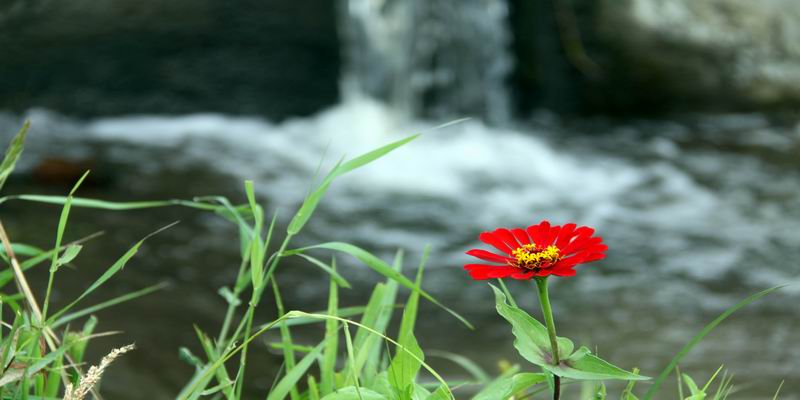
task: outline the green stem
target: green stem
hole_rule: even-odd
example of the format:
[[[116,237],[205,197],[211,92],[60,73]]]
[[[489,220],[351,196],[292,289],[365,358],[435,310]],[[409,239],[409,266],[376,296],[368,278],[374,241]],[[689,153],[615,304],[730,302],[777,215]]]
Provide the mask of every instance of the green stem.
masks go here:
[[[235,311],[238,306],[237,302],[229,302],[227,308],[223,323],[217,340],[217,351],[221,353],[226,342],[227,336]],[[236,299],[238,299],[243,289],[238,287],[236,284],[240,281],[246,270],[246,266],[250,260],[248,255],[241,260],[239,271],[238,271],[234,286],[233,293]]]
[[[552,310],[549,299],[547,284],[547,277],[537,277],[535,280],[537,285],[539,298],[543,313],[550,341],[552,353],[552,358],[551,362],[553,366],[558,366],[560,362],[559,357],[559,353],[556,333]],[[560,378],[554,374],[554,400],[558,400],[560,396]]]

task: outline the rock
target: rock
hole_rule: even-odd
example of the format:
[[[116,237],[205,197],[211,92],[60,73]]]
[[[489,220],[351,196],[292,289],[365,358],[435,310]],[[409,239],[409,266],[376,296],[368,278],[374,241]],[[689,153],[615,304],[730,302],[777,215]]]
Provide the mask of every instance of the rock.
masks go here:
[[[625,87],[638,93],[633,99],[644,99],[654,108],[706,110],[766,109],[800,105],[800,24],[800,2],[792,0],[704,0],[604,0],[597,14],[597,33],[612,54],[612,64],[609,69],[616,82],[627,81]]]
[[[792,0],[536,0],[509,0],[514,9],[511,20],[518,63],[513,81],[525,110],[541,107],[570,112],[639,114],[681,111],[729,111],[793,109],[800,105],[800,23],[800,2]]]
[[[278,0],[266,2],[255,0],[139,0],[91,1],[10,0],[0,4],[0,108],[16,110],[37,106],[84,116],[139,113],[183,113],[213,111],[237,114],[260,114],[275,118],[310,114],[338,100],[339,50],[334,3],[314,0]]]

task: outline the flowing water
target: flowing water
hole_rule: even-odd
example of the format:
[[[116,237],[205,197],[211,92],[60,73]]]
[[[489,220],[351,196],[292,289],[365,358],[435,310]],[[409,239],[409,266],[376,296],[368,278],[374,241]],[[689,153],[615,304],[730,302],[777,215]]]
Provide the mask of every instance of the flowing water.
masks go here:
[[[351,38],[351,52],[361,52],[343,79],[349,90],[345,100],[313,116],[274,123],[262,118],[206,114],[178,116],[126,116],[80,120],[45,110],[30,110],[26,115],[0,114],[0,132],[13,132],[25,117],[33,121],[26,154],[6,192],[66,193],[68,186],[44,185],[38,167],[47,159],[82,160],[99,177],[80,190],[82,196],[124,201],[220,194],[243,203],[242,179],[253,179],[261,199],[279,214],[279,223],[285,224],[311,186],[321,159],[323,172],[343,156],[352,156],[412,133],[425,132],[424,136],[378,161],[337,181],[296,245],[335,240],[353,242],[389,260],[397,249],[405,249],[408,269],[415,265],[425,244],[433,246],[425,287],[476,325],[472,332],[430,304],[422,307],[418,333],[422,347],[463,353],[493,372],[499,359],[517,361],[509,328],[496,314],[488,285],[471,281],[460,266],[470,259],[462,252],[478,245],[477,233],[500,226],[525,226],[546,218],[555,223],[574,221],[596,227],[610,247],[607,260],[581,267],[577,277],[555,280],[551,292],[560,334],[597,349],[601,356],[627,368],[637,367],[654,376],[695,332],[727,307],[765,286],[793,284],[737,314],[706,339],[681,367],[703,382],[722,363],[737,377],[740,399],[768,399],[784,378],[783,399],[800,399],[800,325],[798,259],[800,255],[800,126],[794,120],[757,114],[686,116],[665,120],[610,121],[599,119],[564,120],[545,112],[528,119],[490,125],[483,120],[502,121],[509,108],[488,98],[503,92],[501,75],[509,60],[502,50],[504,2],[474,1],[462,17],[470,22],[469,10],[493,10],[495,25],[478,27],[494,34],[470,55],[496,63],[480,63],[478,69],[458,71],[459,62],[440,62],[430,69],[414,67],[415,59],[388,60],[403,45],[435,46],[442,34],[419,27],[408,33],[408,15],[455,3],[444,1],[426,3],[353,1],[346,17],[361,18],[358,34],[370,44]],[[215,216],[180,208],[124,212],[75,209],[66,237],[73,240],[101,229],[107,234],[89,243],[73,269],[59,273],[55,301],[65,303],[140,237],[178,218],[182,224],[150,240],[118,279],[97,293],[96,301],[161,281],[171,283],[164,291],[99,314],[103,330],[125,330],[125,334],[95,341],[95,358],[112,346],[135,340],[140,348],[111,370],[105,384],[110,398],[162,398],[175,393],[193,370],[178,359],[178,346],[187,345],[198,352],[192,324],[215,333],[226,306],[216,290],[232,281],[238,268],[236,230]],[[11,201],[0,208],[0,215],[14,239],[45,247],[51,244],[59,208]],[[278,273],[287,308],[313,310],[324,308],[326,277],[312,267],[290,259]],[[376,274],[350,259],[342,259],[344,274],[356,287],[342,294],[344,305],[362,304]],[[469,93],[489,93],[478,103],[426,102],[438,76],[458,76],[476,86],[460,87],[445,95],[471,100]],[[265,394],[281,359],[261,346],[254,359],[259,364],[253,396]],[[455,112],[484,116],[441,129],[430,130],[442,120],[412,115],[451,115]],[[538,314],[533,289],[529,282],[512,283],[520,304]],[[433,364],[451,377],[465,376],[458,367],[436,359]],[[300,340],[312,341],[321,332],[318,326],[298,330]],[[377,71],[356,72],[377,59],[391,65]],[[408,92],[397,94],[397,80],[409,79]],[[387,21],[370,27],[378,11]],[[500,48],[491,57],[480,52]]]

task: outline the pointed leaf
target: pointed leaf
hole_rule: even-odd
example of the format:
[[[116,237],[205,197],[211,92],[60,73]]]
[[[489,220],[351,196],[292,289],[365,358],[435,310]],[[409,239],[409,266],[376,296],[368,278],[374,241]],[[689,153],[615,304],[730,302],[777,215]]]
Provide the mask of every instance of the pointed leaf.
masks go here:
[[[633,380],[645,380],[650,378],[626,371],[611,364],[591,354],[587,347],[582,347],[575,353],[583,356],[573,358],[571,357],[564,360],[558,367],[554,366],[545,366],[546,369],[559,376],[569,378],[581,380],[603,380],[610,379]]]
[[[466,319],[451,309],[445,306],[425,291],[417,288],[412,281],[375,256],[365,250],[353,245],[342,242],[329,242],[288,251],[283,255],[290,255],[297,254],[310,249],[323,248],[346,253],[356,258],[370,268],[384,276],[392,279],[402,285],[411,290],[419,290],[421,296],[445,310],[471,329],[475,329]]]
[[[59,267],[69,263],[77,257],[81,250],[83,246],[76,244],[68,245],[64,252],[58,259],[55,266]]]
[[[529,361],[559,376],[576,379],[587,380],[621,379],[628,380],[650,379],[621,369],[591,354],[588,348],[582,346],[577,352],[570,354],[574,345],[569,339],[558,337],[560,361],[558,366],[552,365],[553,356],[546,327],[522,310],[507,303],[505,294],[499,289],[494,286],[490,285],[495,293],[497,311],[502,316],[512,325],[512,332],[516,338],[514,344],[520,354]]]
[[[707,335],[715,328],[727,318],[740,309],[777,290],[785,285],[781,285],[763,290],[748,297],[731,307],[727,309],[715,319],[708,324],[685,345],[658,376],[643,397],[642,400],[651,400],[659,390],[661,385],[676,367],[681,360]]]
[[[9,175],[13,172],[15,165],[23,150],[25,138],[30,125],[30,121],[25,121],[22,127],[12,140],[6,151],[3,161],[0,164],[0,190],[2,188]]]
[[[110,267],[75,300],[48,319],[48,323],[51,323],[58,318],[71,309],[83,299],[107,281],[114,275],[119,272],[138,251],[139,249],[147,239],[177,224],[177,221],[164,227],[148,235],[137,243],[131,248]]]
[[[418,137],[420,135],[413,135],[403,139],[389,144],[364,154],[344,163],[338,164],[325,178],[318,188],[306,198],[300,208],[292,219],[287,229],[287,234],[294,235],[299,233],[310,218],[320,201],[331,184],[338,176],[358,168],[382,157],[397,148],[402,146]]]
[[[322,400],[388,400],[386,397],[372,390],[365,388],[358,388],[353,386],[349,386],[338,390],[335,392],[323,397]]]
[[[321,353],[325,344],[325,340],[317,345],[314,349],[303,357],[292,369],[288,370],[286,374],[278,383],[268,395],[266,400],[282,400],[288,395],[291,390],[295,388],[298,382]]]
[[[547,381],[547,375],[543,373],[520,373],[501,377],[487,386],[472,399],[475,400],[488,400],[507,399],[516,394],[526,390],[535,385]]]

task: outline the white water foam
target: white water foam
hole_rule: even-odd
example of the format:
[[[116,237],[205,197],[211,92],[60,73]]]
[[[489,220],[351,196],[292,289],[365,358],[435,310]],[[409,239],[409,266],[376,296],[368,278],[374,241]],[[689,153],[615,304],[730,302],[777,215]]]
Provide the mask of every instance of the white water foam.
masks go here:
[[[761,181],[762,167],[755,163],[745,169],[752,177],[735,170],[750,158],[730,160],[700,153],[686,153],[664,136],[640,144],[654,155],[636,161],[631,153],[591,150],[533,128],[516,130],[491,127],[474,120],[432,131],[434,124],[421,121],[404,122],[382,104],[363,99],[343,103],[311,117],[294,119],[278,124],[259,118],[204,114],[181,116],[129,116],[97,119],[82,123],[44,111],[30,112],[34,131],[48,131],[103,142],[122,142],[173,150],[170,160],[150,160],[166,167],[200,161],[239,179],[254,179],[260,192],[285,211],[295,208],[307,192],[323,154],[322,174],[344,155],[349,158],[416,132],[425,132],[419,139],[366,167],[340,178],[323,203],[323,213],[313,221],[313,230],[326,239],[349,240],[387,248],[400,246],[418,249],[427,242],[450,254],[448,259],[458,264],[465,242],[486,228],[525,225],[549,218],[555,222],[576,221],[593,226],[625,245],[618,249],[628,260],[618,268],[637,269],[650,265],[659,272],[681,272],[698,279],[717,279],[720,275],[736,271],[755,257],[770,257],[777,243],[784,248],[798,243],[798,223],[781,215],[786,211],[782,203],[758,202],[752,183]],[[791,266],[762,266],[752,279],[783,282],[795,275]],[[730,181],[733,189],[713,188],[697,181],[697,174],[717,174],[722,182]],[[756,204],[761,211],[753,215]]]

